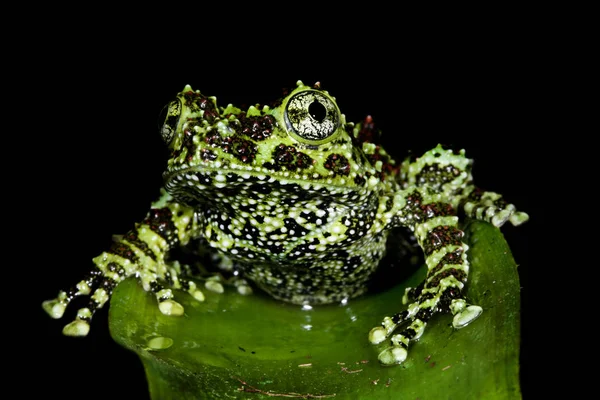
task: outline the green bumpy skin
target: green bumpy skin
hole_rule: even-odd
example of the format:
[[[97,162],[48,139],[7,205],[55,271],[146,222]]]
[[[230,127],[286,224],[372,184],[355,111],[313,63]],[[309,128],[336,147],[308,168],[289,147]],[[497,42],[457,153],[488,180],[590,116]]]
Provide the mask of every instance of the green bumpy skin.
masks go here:
[[[421,336],[432,313],[451,311],[455,328],[462,328],[481,314],[481,307],[467,304],[462,293],[468,274],[467,245],[462,242],[463,232],[458,228],[459,214],[487,221],[500,228],[507,220],[517,226],[529,218],[498,194],[475,188],[471,173],[472,160],[439,145],[418,158],[397,164],[375,140],[379,135],[370,116],[359,123],[347,123],[334,98],[317,83],[312,88],[298,81],[297,88],[272,106],[252,106],[244,111],[234,106],[218,107],[215,98],[206,96],[188,86],[168,105],[161,134],[171,153],[160,198],[153,203],[145,219],[114,243],[112,248],[93,259],[93,270],[70,290],[60,291],[57,297],[42,304],[52,318],[60,318],[73,297],[89,295],[89,305],[78,310],[76,318],[62,330],[66,335],[84,336],[89,332],[92,315],[109,300],[113,288],[126,277],[136,276],[145,290],[155,293],[161,313],[176,316],[183,315],[183,308],[174,298],[173,289],[183,289],[199,301],[205,298],[190,269],[168,258],[173,248],[194,245],[219,255],[218,266],[237,276],[236,286],[241,293],[251,292],[250,282],[276,299],[296,304],[314,305],[347,301],[364,293],[368,282],[386,252],[386,244],[394,227],[406,227],[412,231],[423,253],[429,271],[423,284],[406,292],[407,309],[387,318],[369,333],[369,341],[375,345],[389,338],[390,345],[378,355],[381,364],[394,365],[406,360],[408,344]],[[224,291],[218,280],[208,279],[204,285],[208,290]]]

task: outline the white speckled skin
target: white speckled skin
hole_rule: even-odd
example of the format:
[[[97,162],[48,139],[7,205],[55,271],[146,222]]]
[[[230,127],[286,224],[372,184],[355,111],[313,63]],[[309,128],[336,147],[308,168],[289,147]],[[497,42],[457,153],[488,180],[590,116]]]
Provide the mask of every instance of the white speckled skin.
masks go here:
[[[208,97],[186,86],[167,107],[161,134],[171,153],[160,198],[153,204],[146,218],[105,252],[93,259],[93,270],[73,288],[44,303],[44,308],[54,318],[59,318],[75,296],[90,295],[89,305],[79,310],[75,321],[65,326],[64,333],[73,336],[86,336],[95,310],[106,303],[114,286],[128,276],[137,276],[145,290],[155,292],[161,312],[172,316],[183,315],[183,308],[174,298],[173,289],[184,289],[200,302],[205,298],[188,271],[175,262],[167,261],[171,249],[200,241],[208,251],[219,253],[227,270],[250,281],[277,299],[307,305],[346,301],[364,293],[369,279],[385,254],[388,237],[393,228],[406,227],[413,232],[424,254],[429,273],[422,285],[407,292],[406,299],[412,301],[407,310],[383,319],[382,325],[373,329],[369,335],[371,343],[379,343],[388,338],[392,344],[378,357],[383,364],[399,364],[406,358],[409,342],[421,336],[431,315],[439,311],[452,312],[457,329],[465,326],[481,314],[481,307],[466,304],[461,291],[467,280],[469,264],[458,223],[460,213],[501,226],[507,220],[517,226],[529,218],[496,193],[479,191],[472,182],[471,163],[462,150],[456,154],[439,146],[419,157],[397,164],[377,142],[378,133],[370,116],[357,124],[346,122],[333,97],[317,85],[310,87],[299,81],[296,89],[270,106],[252,106],[245,110],[232,106],[218,107],[215,97]],[[409,326],[400,333],[393,332],[400,324]]]

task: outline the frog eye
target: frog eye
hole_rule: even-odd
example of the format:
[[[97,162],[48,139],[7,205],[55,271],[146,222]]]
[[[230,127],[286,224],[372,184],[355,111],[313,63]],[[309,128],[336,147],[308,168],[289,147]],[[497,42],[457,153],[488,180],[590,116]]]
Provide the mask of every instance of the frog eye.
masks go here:
[[[285,118],[288,130],[294,134],[298,139],[302,139],[314,142],[319,142],[327,139],[332,136],[338,127],[339,119],[339,112],[336,105],[329,97],[318,91],[312,90],[308,90],[297,94],[291,97],[288,102],[286,107]]]
[[[176,131],[180,116],[181,112],[181,102],[177,99],[172,101],[163,108],[160,115],[159,119],[162,123],[160,129],[160,133],[164,142],[169,145]]]

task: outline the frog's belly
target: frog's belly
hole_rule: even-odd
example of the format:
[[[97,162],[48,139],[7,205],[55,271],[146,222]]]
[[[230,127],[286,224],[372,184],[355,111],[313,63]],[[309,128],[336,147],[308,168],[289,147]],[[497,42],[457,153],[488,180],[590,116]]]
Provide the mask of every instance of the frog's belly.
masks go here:
[[[315,253],[294,259],[281,259],[252,262],[238,262],[242,267],[244,276],[255,282],[257,286],[275,298],[296,304],[322,304],[340,302],[360,295],[365,292],[367,284],[373,273],[377,268],[385,252],[386,235],[378,235],[375,239],[371,240],[367,246],[361,246],[361,242],[347,248],[339,247],[328,252]]]
[[[338,302],[364,294],[369,279],[378,266],[385,252],[389,231],[369,232],[356,239],[340,236],[336,241],[306,236],[298,238],[289,238],[276,241],[264,240],[245,243],[223,233],[211,237],[208,244],[228,258],[240,269],[244,276],[254,282],[258,287],[277,299],[296,304],[322,304]],[[224,243],[234,244],[225,248]]]
[[[372,273],[377,268],[377,263],[361,264],[360,267],[350,273],[341,269],[323,268],[327,265],[319,265],[318,261],[315,266],[307,268],[300,268],[293,266],[258,264],[248,265],[243,274],[251,280],[260,288],[276,299],[296,304],[323,304],[339,302],[364,294],[369,279]]]

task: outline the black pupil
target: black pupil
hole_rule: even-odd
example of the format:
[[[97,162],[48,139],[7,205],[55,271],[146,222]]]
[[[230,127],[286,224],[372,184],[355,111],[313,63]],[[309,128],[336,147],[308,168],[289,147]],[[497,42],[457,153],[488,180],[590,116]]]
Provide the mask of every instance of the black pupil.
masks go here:
[[[309,105],[308,110],[308,111],[312,118],[319,122],[321,122],[325,119],[326,115],[326,110],[324,106],[319,102],[315,100]]]

